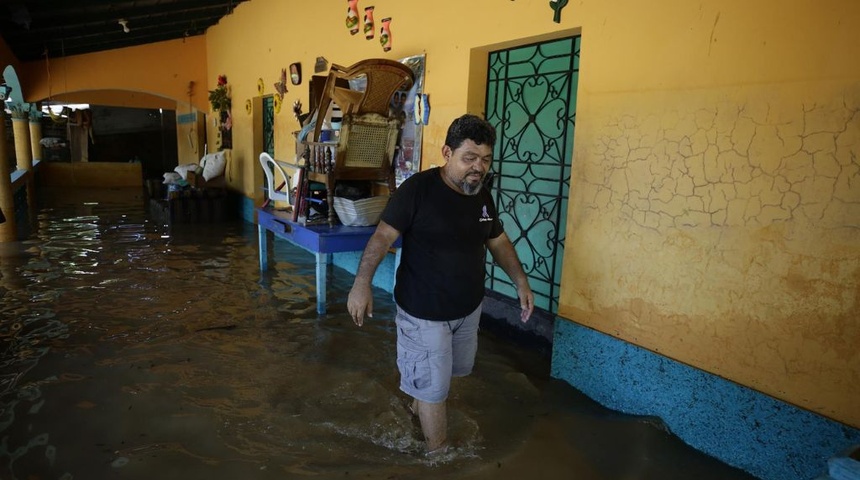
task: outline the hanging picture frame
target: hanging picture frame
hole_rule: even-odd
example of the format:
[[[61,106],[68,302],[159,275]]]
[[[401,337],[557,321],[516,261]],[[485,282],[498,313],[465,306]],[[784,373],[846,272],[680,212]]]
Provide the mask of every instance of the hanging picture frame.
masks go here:
[[[302,79],[301,64],[297,62],[290,64],[290,80],[293,85],[300,85]]]
[[[423,93],[426,53],[405,58],[398,60],[411,68],[414,74],[414,82],[412,87],[407,91],[396,92],[391,103],[396,104],[395,108],[402,108],[403,116],[403,126],[400,145],[395,155],[394,162],[396,185],[399,186],[405,179],[421,170],[423,124],[417,124],[413,121],[416,104]]]
[[[220,121],[219,128],[221,135],[221,142],[220,149],[232,149],[232,118],[230,110],[223,110],[218,112]]]

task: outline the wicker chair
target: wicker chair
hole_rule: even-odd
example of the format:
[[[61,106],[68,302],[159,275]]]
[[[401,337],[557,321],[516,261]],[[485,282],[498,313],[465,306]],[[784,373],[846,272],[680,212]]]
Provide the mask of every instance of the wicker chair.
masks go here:
[[[327,192],[329,225],[335,225],[334,199],[334,192],[337,181],[344,180],[359,180],[378,181],[387,183],[390,192],[395,191],[395,178],[392,166],[401,126],[400,119],[387,117],[374,113],[345,115],[338,144],[319,142],[305,142],[310,160],[308,164],[308,179],[325,184]]]
[[[392,97],[397,90],[404,88],[410,88],[414,82],[414,74],[408,66],[396,61],[385,59],[367,59],[358,62],[348,67],[344,67],[336,64],[332,65],[318,105],[317,114],[318,120],[314,130],[313,141],[319,141],[322,124],[321,119],[325,116],[332,101],[338,104],[344,116],[351,114],[375,113],[384,116],[389,116],[389,105]],[[344,80],[356,79],[362,76],[366,76],[366,88],[363,92],[349,89],[336,85]]]

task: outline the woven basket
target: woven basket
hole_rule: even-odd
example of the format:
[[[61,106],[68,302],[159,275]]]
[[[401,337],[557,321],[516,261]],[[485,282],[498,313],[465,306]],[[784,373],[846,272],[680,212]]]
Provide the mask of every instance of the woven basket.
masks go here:
[[[369,226],[378,224],[381,214],[388,202],[389,196],[375,196],[363,199],[353,200],[341,197],[334,197],[334,208],[342,224],[349,226]]]

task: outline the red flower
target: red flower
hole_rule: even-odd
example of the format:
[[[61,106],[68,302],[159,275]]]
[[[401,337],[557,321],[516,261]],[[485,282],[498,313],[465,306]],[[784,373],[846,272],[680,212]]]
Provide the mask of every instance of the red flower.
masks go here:
[[[225,86],[227,83],[227,79],[226,75],[220,75],[218,76],[217,85],[220,86]]]

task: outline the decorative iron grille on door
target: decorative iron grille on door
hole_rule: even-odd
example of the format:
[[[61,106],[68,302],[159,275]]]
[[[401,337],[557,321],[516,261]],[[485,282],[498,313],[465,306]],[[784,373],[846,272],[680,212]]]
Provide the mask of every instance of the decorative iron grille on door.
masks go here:
[[[274,103],[273,96],[267,96],[262,98],[263,104],[262,112],[263,116],[263,150],[274,158]]]
[[[536,306],[553,314],[557,313],[570,182],[581,37],[578,36],[491,52],[488,59],[487,108],[486,117],[497,129],[493,168],[495,175],[492,186],[500,217],[529,278],[535,297]],[[488,255],[486,288],[516,299],[516,290],[504,271]]]

